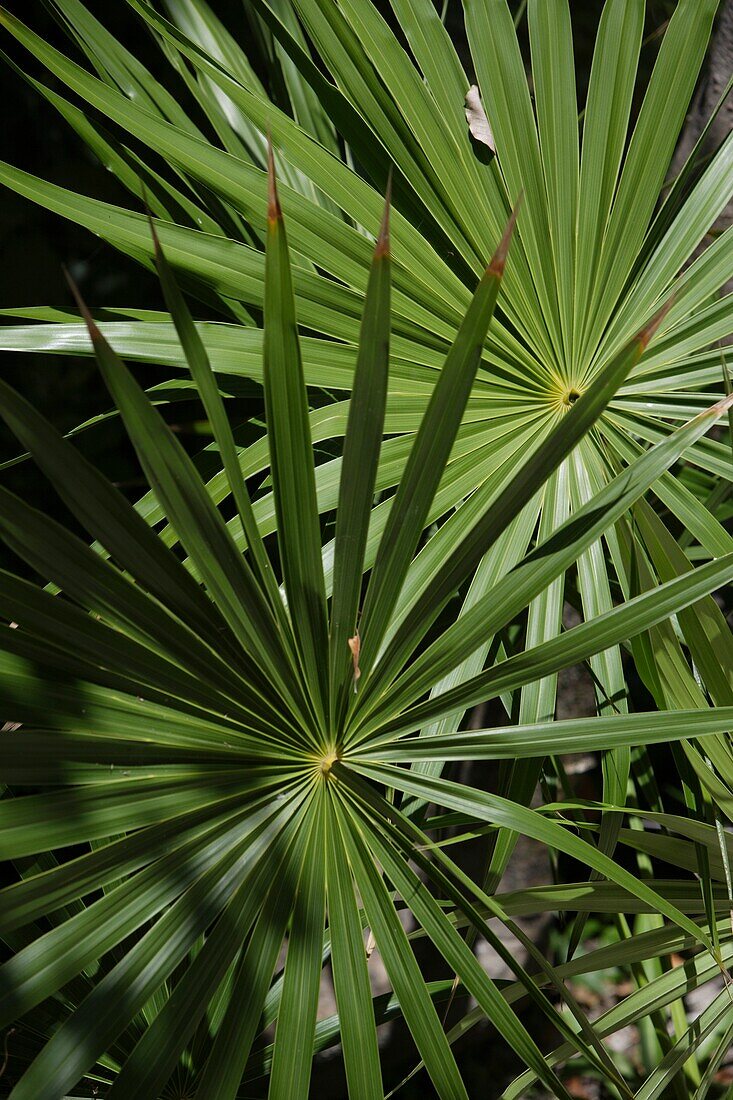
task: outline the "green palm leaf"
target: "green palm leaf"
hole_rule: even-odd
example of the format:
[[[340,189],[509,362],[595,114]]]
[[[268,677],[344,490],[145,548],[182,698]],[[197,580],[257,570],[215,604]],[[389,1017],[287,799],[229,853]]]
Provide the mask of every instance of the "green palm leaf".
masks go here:
[[[73,531],[0,487],[0,537],[15,557],[1,569],[0,688],[5,714],[0,843],[10,874],[0,893],[0,1021],[24,1032],[7,1068],[12,1100],[101,1089],[112,1096],[242,1098],[260,1076],[272,1097],[308,1095],[314,1055],[340,1042],[349,1096],[378,1097],[398,1083],[381,1059],[376,1028],[388,1020],[407,1024],[404,1074],[419,1060],[440,1097],[470,1096],[455,1039],[487,1017],[526,1070],[504,1095],[522,1096],[535,1080],[567,1097],[561,1066],[578,1054],[624,1095],[706,1095],[730,1034],[730,1006],[721,993],[695,1022],[679,1000],[730,962],[730,849],[722,822],[733,814],[733,649],[721,597],[733,574],[730,508],[718,483],[731,478],[730,424],[705,438],[733,401],[722,398],[719,342],[732,333],[731,230],[707,237],[733,194],[733,142],[728,138],[698,173],[699,147],[660,206],[666,175],[710,37],[716,1],[679,0],[631,131],[645,9],[640,0],[606,0],[585,105],[578,103],[568,0],[527,4],[528,58],[507,0],[465,0],[469,57],[461,58],[430,0],[392,0],[390,11],[365,0],[254,0],[247,48],[203,0],[128,1],[129,18],[151,36],[150,69],[77,0],[50,0],[75,59],[2,9],[0,26],[21,50],[11,65],[120,180],[133,205],[149,194],[153,232],[144,213],[91,198],[1,164],[0,183],[97,235],[159,274],[168,310],[54,311],[20,304],[0,334],[0,348],[93,354],[140,463],[149,491],[133,505],[7,384],[0,383],[3,418],[72,513]],[[572,955],[592,914],[614,914],[616,941],[554,967],[513,921],[520,914],[560,910],[578,915],[567,942]],[[576,860],[588,880],[497,892],[519,834]],[[606,966],[628,966],[636,984],[619,1005],[591,1021],[564,982]],[[572,752],[603,753],[603,790],[587,806],[548,787]],[[591,669],[596,715],[556,722],[557,672],[579,662]],[[427,938],[475,1001],[447,1031],[438,1014],[454,983],[428,981],[415,950]],[[602,1042],[629,1024],[661,1035],[658,1061],[636,1076]],[[170,402],[198,399],[213,441],[191,456],[160,416]],[[465,124],[466,71],[475,71],[497,155],[477,157]],[[441,774],[450,762],[504,760],[497,794]],[[267,424],[232,428],[229,400],[263,385]],[[560,1046],[546,1054],[520,1010],[526,995],[556,1028]],[[506,986],[491,981],[471,947],[478,936],[517,974]],[[145,392],[123,360],[163,365],[178,378]],[[501,920],[540,967],[532,977],[497,937],[489,918]],[[652,745],[673,770],[666,786],[634,771]],[[469,876],[449,854],[459,839],[479,848],[483,871]],[[365,937],[379,949],[391,990],[375,997]],[[467,709],[497,698],[508,714],[500,726],[492,712],[463,729]],[[515,216],[493,262],[485,268],[520,191],[526,198],[507,257]],[[338,1016],[319,1020],[331,963]],[[201,322],[178,283],[215,317]],[[681,950],[692,956],[666,973],[663,958]],[[563,628],[565,600],[581,615],[579,625]],[[388,174],[392,197],[377,234]],[[545,802],[529,808],[538,777]]]
[[[269,170],[268,219],[265,284],[264,384],[276,515],[281,536],[279,543],[282,567],[291,619],[310,692],[322,721],[325,714],[327,634],[325,590],[321,558],[321,543],[316,504],[312,445],[308,420],[308,409],[298,341],[286,238],[275,182],[274,165],[271,152]]]

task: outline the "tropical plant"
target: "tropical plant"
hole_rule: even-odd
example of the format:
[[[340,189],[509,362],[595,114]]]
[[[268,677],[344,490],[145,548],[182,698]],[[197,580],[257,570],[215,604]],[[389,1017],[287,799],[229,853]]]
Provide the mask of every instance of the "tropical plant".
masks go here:
[[[733,554],[709,563],[568,632],[561,644],[539,644],[425,701],[426,690],[474,652],[487,630],[498,631],[605,530],[733,403],[724,400],[652,448],[492,587],[465,615],[420,648],[445,598],[511,530],[510,523],[593,423],[644,350],[653,330],[643,331],[599,376],[535,455],[508,479],[474,534],[447,556],[427,594],[416,594],[396,631],[388,628],[460,424],[502,278],[514,217],[481,282],[437,381],[395,495],[359,614],[364,557],[382,439],[387,388],[390,269],[387,216],[378,239],[367,294],[339,487],[330,617],[327,611],[313,461],[287,248],[273,174],[270,187],[265,286],[264,385],[284,600],[257,527],[226,414],[203,345],[161,251],[156,256],[167,302],[218,445],[248,551],[241,555],[191,462],[78,299],[100,366],[155,495],[201,577],[200,586],[120,494],[9,387],[2,383],[3,415],[108,558],[4,489],[0,495],[0,527],[7,544],[68,598],[4,572],[4,683],[15,692],[13,718],[22,724],[6,738],[4,773],[13,786],[52,789],[2,802],[5,857],[40,859],[3,893],[3,932],[36,927],[0,971],[6,1022],[56,997],[58,1025],[13,1090],[13,1097],[60,1097],[91,1070],[98,1081],[113,1072],[111,1095],[157,1097],[186,1052],[197,1096],[236,1096],[255,1038],[269,1012],[277,1022],[271,1059],[270,1095],[307,1095],[325,944],[332,961],[347,1078],[353,1095],[383,1095],[363,933],[370,926],[418,1050],[440,1096],[464,1095],[461,1077],[394,904],[399,896],[511,1047],[558,1096],[568,1096],[561,1082],[454,925],[458,913],[508,957],[486,919],[502,907],[464,874],[421,827],[419,811],[403,812],[383,788],[445,807],[474,829],[478,823],[521,831],[577,858],[714,952],[723,966],[724,949],[676,905],[552,817],[435,776],[434,765],[447,759],[523,758],[578,748],[611,749],[688,735],[690,721],[712,740],[733,720],[733,709],[613,717],[418,738],[414,733],[475,701],[517,689],[682,612],[731,576]],[[623,1084],[590,1028],[577,1035],[521,968],[520,982],[571,1045]],[[415,862],[456,909],[446,914],[411,863]],[[70,860],[55,859],[52,850],[87,843],[90,850]],[[561,991],[561,980],[534,949],[543,977]],[[288,950],[282,977],[273,982],[283,939]],[[431,771],[399,767],[407,761],[433,764]],[[88,971],[104,955],[100,974]]]
[[[90,341],[152,491],[134,507],[4,383],[2,415],[56,488],[93,546],[2,489],[0,532],[50,589],[3,572],[3,695],[12,729],[5,734],[2,850],[19,875],[1,896],[0,929],[14,955],[0,970],[2,1021],[24,1020],[29,1065],[11,1096],[59,1098],[80,1080],[112,1083],[108,1096],[235,1096],[264,1074],[272,1096],[306,1096],[313,1052],[340,1041],[351,1096],[383,1096],[375,1024],[402,1016],[439,1096],[466,1095],[450,1044],[474,1021],[487,1017],[528,1069],[506,1095],[520,1095],[536,1080],[567,1097],[555,1066],[579,1053],[612,1089],[630,1091],[601,1038],[633,1021],[651,1029],[653,1062],[636,1095],[649,1099],[668,1087],[705,1096],[733,1033],[727,989],[692,1027],[679,1007],[681,994],[726,969],[733,942],[718,914],[729,902],[733,656],[729,627],[711,593],[730,580],[733,560],[717,478],[731,478],[730,446],[702,437],[727,407],[717,341],[731,334],[730,230],[679,273],[733,194],[730,138],[696,179],[697,155],[657,204],[718,5],[680,0],[627,144],[645,4],[626,0],[605,4],[579,143],[569,10],[564,0],[528,3],[534,106],[506,0],[466,2],[466,29],[497,155],[486,165],[474,154],[462,109],[469,81],[430,1],[392,0],[401,36],[368,0],[253,2],[250,17],[273,84],[265,90],[245,53],[201,0],[168,0],[170,22],[142,0],[129,0],[192,97],[194,117],[76,0],[50,5],[98,75],[61,54],[6,12],[0,21],[78,100],[26,76],[156,217],[109,206],[2,165],[1,181],[159,269],[168,315],[120,310],[115,322],[15,309],[38,323],[2,329],[3,348],[87,352]],[[109,344],[125,357],[190,368],[178,390],[203,402],[221,471],[206,483]],[[511,918],[531,906],[574,913],[571,956],[589,910],[652,914],[616,944],[552,968]],[[582,750],[603,752],[603,813],[598,827],[570,800],[528,808],[544,759]],[[579,861],[592,881],[501,899],[498,883],[521,833]],[[399,916],[406,907],[477,1005],[446,1035],[435,1005],[451,998],[452,981],[426,984]],[[639,989],[591,1026],[564,979],[609,965],[630,965]],[[222,401],[240,374],[264,382],[267,436],[238,449]],[[585,660],[596,683],[599,717],[554,722],[558,670]],[[443,849],[447,826],[490,839],[486,877],[473,882]],[[498,796],[441,777],[449,760],[506,760]],[[653,786],[646,746],[671,743],[685,801],[671,805]],[[277,150],[294,265],[292,275],[272,175],[268,221],[261,217],[266,130]],[[511,1005],[530,996],[563,1042],[547,1060]],[[499,990],[470,950],[478,934],[515,969],[517,983]],[[369,927],[394,989],[388,1003],[373,1001],[363,940]],[[500,698],[510,725],[460,733],[467,708]],[[384,222],[373,259],[370,238],[391,164],[394,168],[393,254]],[[487,922],[498,915],[522,941],[539,973],[530,979]],[[658,711],[629,714],[623,646]],[[331,960],[339,1016],[316,1025],[319,975]],[[167,262],[203,302],[229,320],[194,323]],[[482,275],[519,191],[525,195],[504,274],[510,229]],[[341,439],[344,453],[314,465],[313,442]],[[684,971],[653,961],[702,944]],[[563,631],[563,597],[573,600],[585,622]],[[684,868],[674,883],[654,876],[654,858]],[[614,854],[619,843],[638,853],[638,875]],[[309,409],[306,386],[320,390],[317,409]],[[270,473],[253,500],[252,477]]]

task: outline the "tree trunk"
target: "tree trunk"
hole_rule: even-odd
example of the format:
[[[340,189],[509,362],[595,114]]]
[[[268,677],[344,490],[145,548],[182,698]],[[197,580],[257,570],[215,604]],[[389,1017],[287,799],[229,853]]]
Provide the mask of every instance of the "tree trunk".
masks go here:
[[[715,30],[711,39],[707,61],[678,145],[673,166],[674,174],[679,171],[698,139],[724,91],[733,71],[733,0],[723,0]],[[702,152],[708,155],[714,151],[733,129],[733,94],[729,94],[714,122],[707,137]],[[715,229],[720,230],[733,223],[733,202],[731,202],[717,221]]]

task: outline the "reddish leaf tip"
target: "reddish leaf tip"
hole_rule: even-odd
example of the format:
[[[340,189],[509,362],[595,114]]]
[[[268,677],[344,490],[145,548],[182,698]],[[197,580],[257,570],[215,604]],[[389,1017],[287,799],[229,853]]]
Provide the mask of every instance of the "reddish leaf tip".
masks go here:
[[[516,224],[519,211],[523,202],[524,192],[520,191],[519,195],[509,218],[501,240],[488,267],[487,271],[492,274],[501,277],[504,271],[507,255]]]
[[[75,282],[64,265],[63,270],[67,282],[85,323],[89,332],[90,337],[93,342],[102,342],[103,338],[86,304],[83,299]]]
[[[636,338],[641,345],[642,352],[644,351],[674,304],[674,297],[670,297],[667,301],[646,326],[638,333]]]
[[[272,221],[276,221],[280,219],[282,214],[277,191],[276,175],[275,168],[273,148],[270,134],[268,132],[267,139],[268,161],[268,220]]]
[[[390,253],[390,222],[392,179],[392,169],[390,166],[385,194],[385,202],[381,225],[375,248],[374,258],[389,257]]]

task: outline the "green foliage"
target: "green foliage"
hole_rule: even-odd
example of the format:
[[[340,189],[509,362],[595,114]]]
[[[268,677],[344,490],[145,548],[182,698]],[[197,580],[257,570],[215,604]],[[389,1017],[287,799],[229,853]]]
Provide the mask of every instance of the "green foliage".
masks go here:
[[[250,56],[202,0],[127,1],[170,65],[171,87],[162,84],[76,0],[50,3],[74,45],[68,57],[4,10],[0,23],[50,76],[24,74],[151,214],[111,206],[0,164],[0,181],[158,270],[167,314],[119,310],[120,320],[95,319],[77,292],[80,319],[22,307],[0,336],[3,349],[93,352],[150,490],[133,505],[3,381],[0,412],[74,516],[74,532],[0,488],[0,536],[33,574],[1,572],[0,672],[5,706],[0,843],[13,880],[0,891],[0,1024],[22,1031],[7,1068],[12,1100],[57,1100],[76,1088],[110,1097],[237,1099],[264,1085],[272,1099],[307,1097],[314,1053],[340,1044],[350,1097],[385,1096],[376,1026],[400,1017],[438,1096],[468,1096],[453,1042],[486,1018],[526,1069],[502,1095],[523,1096],[536,1082],[565,1099],[564,1064],[582,1064],[622,1096],[708,1096],[733,1028],[727,987],[690,1023],[680,998],[729,967],[733,798],[733,639],[714,593],[733,577],[733,551],[719,479],[731,480],[730,407],[716,343],[732,333],[731,229],[687,263],[733,195],[733,138],[666,192],[665,177],[707,46],[717,3],[679,0],[633,126],[631,113],[644,19],[642,0],[606,0],[580,133],[567,0],[529,0],[532,93],[507,0],[465,0],[466,36],[497,151],[487,164],[471,145],[463,109],[470,81],[431,0],[393,0],[390,21],[368,0],[252,0]],[[165,393],[144,391],[123,359],[169,365],[205,409],[216,473],[206,481],[161,414]],[[497,893],[519,835],[580,866],[588,880]],[[531,808],[536,783],[562,774],[565,754],[601,753],[604,785],[598,803],[579,803],[570,792]],[[628,967],[635,989],[592,1023],[566,983],[608,967]],[[226,405],[239,375],[263,384],[267,431],[247,448],[238,447]],[[522,912],[573,914],[567,961],[554,967],[513,921]],[[580,663],[593,674],[596,715],[556,721],[557,673]],[[462,1018],[447,1028],[442,1015],[454,982],[427,982],[414,948],[428,938],[455,976]],[[616,1064],[602,1040],[632,1023],[650,1038],[643,1070]],[[443,774],[449,761],[503,760],[495,794]],[[451,857],[447,826],[485,845],[486,874],[473,878]],[[614,940],[574,958],[589,912],[615,917]],[[478,935],[514,970],[514,983],[493,982],[471,949]],[[678,794],[656,790],[648,747],[669,746]],[[462,731],[466,711],[494,699],[506,710],[506,725]],[[551,1024],[558,1048],[545,1055],[521,1012],[525,999]],[[330,961],[338,1016],[318,1021],[319,985]],[[392,994],[374,998],[367,947],[374,939]],[[523,943],[532,977],[496,935],[496,917]],[[222,321],[195,321],[178,280],[197,298]],[[565,598],[582,621],[563,627]]]

